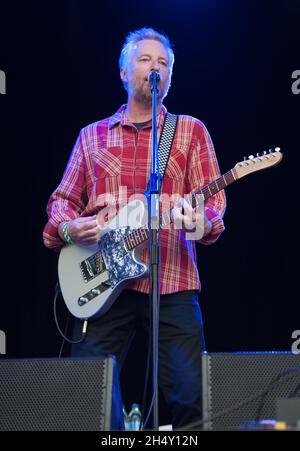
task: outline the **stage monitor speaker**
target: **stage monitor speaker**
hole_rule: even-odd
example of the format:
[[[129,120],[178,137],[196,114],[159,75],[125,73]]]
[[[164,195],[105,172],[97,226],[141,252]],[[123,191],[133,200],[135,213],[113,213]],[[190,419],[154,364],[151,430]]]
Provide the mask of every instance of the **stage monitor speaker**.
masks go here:
[[[249,428],[259,418],[269,420],[276,419],[276,400],[294,395],[300,396],[299,390],[300,374],[300,356],[287,352],[272,351],[274,352],[248,353],[204,353],[202,357],[203,377],[203,417],[204,423],[203,428],[209,430],[225,430]],[[236,405],[236,410],[229,410]]]
[[[125,429],[122,410],[122,402],[116,361],[114,356],[105,356],[101,358],[72,358],[52,359],[0,360],[0,431],[48,431],[104,431]]]

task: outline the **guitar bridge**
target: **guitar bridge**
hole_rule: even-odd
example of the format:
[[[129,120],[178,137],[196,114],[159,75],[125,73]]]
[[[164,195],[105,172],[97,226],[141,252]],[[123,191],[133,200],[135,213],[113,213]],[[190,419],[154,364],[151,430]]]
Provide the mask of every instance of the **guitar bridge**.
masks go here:
[[[80,268],[84,281],[87,283],[94,278],[102,273],[106,270],[106,267],[103,259],[99,251],[94,254],[80,263]]]

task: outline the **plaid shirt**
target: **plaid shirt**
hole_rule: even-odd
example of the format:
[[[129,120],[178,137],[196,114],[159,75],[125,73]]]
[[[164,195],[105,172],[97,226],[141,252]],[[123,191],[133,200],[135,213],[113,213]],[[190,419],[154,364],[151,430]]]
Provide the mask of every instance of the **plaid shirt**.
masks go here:
[[[44,244],[50,249],[58,251],[66,244],[58,236],[58,226],[61,222],[93,214],[102,208],[97,204],[100,194],[110,193],[120,201],[119,186],[127,187],[127,199],[134,194],[143,194],[149,179],[151,160],[151,123],[138,131],[125,115],[125,104],[113,116],[94,123],[82,129],[76,142],[60,184],[50,197],[47,207],[48,220],[43,233]],[[210,135],[202,122],[190,116],[180,115],[172,148],[162,184],[162,192],[171,195],[177,193],[182,196],[198,189],[220,176],[219,168]],[[188,290],[200,290],[200,282],[197,267],[195,241],[187,240],[184,231],[173,228],[161,230],[161,294],[165,294]],[[206,214],[213,224],[211,233],[198,241],[203,244],[213,244],[225,228],[222,219],[226,206],[225,191],[221,191],[209,199],[205,205]],[[129,288],[148,293],[149,289],[148,279],[138,279],[130,283]],[[166,110],[164,105],[157,119],[158,137],[161,132]],[[142,253],[142,261],[149,262],[147,247]]]

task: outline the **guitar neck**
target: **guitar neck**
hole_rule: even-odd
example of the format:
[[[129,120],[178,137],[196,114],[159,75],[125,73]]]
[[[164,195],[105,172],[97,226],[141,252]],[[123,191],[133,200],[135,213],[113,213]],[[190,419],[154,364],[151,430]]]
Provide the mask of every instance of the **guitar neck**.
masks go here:
[[[193,208],[199,206],[199,200],[200,198],[202,203],[203,199],[205,201],[234,182],[238,180],[238,177],[234,168],[229,171],[212,182],[206,185],[202,188],[194,192],[190,193],[191,199],[191,204]],[[199,194],[203,196],[199,197]]]
[[[199,206],[199,201],[203,202],[203,200],[205,201],[237,180],[239,179],[234,168],[229,171],[217,179],[198,190],[189,194],[192,207],[195,208]],[[123,239],[125,245],[129,252],[133,250],[147,240],[149,236],[148,227],[144,226],[134,230]],[[161,214],[161,221],[162,227],[166,227],[168,225],[172,223],[171,215],[172,209],[170,209]]]

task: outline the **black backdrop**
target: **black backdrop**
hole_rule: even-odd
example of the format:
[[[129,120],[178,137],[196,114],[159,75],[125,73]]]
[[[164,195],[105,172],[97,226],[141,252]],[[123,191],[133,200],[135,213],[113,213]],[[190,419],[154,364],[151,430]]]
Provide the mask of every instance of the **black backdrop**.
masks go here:
[[[111,114],[127,99],[118,75],[118,57],[126,32],[148,25],[166,33],[175,45],[175,66],[171,90],[165,102],[170,112],[195,115],[206,124],[213,138],[222,172],[227,171],[244,156],[279,146],[284,150],[284,160],[279,166],[253,175],[227,189],[228,208],[225,217],[226,231],[214,246],[198,246],[199,269],[204,291],[199,298],[204,316],[206,343],[209,351],[265,350],[290,350],[293,330],[300,329],[300,310],[297,291],[298,267],[297,171],[299,144],[298,136],[300,96],[292,93],[292,72],[300,69],[299,34],[300,4],[297,0],[277,1],[231,0],[173,1],[169,0],[148,2],[136,1],[65,0],[60,2],[12,1],[0,6],[1,41],[0,69],[6,72],[7,93],[0,96],[1,125],[2,227],[2,284],[0,329],[7,333],[7,357],[58,356],[61,340],[55,328],[52,309],[54,287],[56,280],[57,255],[42,246],[42,231],[46,221],[45,207],[49,196],[60,180],[72,147],[81,127]],[[137,352],[144,356],[146,351],[138,339],[124,374],[125,380],[141,369],[143,359],[136,359]],[[62,305],[59,316],[63,325],[66,314]]]

